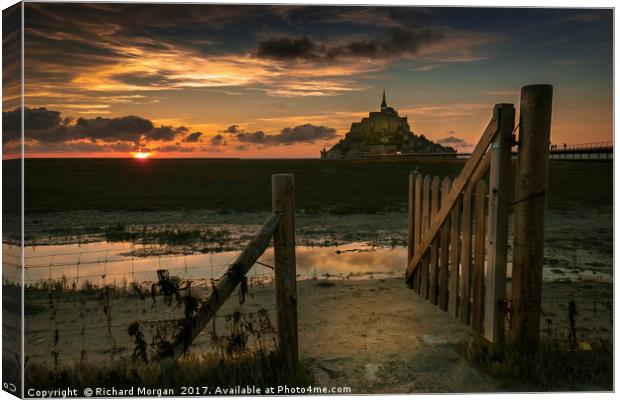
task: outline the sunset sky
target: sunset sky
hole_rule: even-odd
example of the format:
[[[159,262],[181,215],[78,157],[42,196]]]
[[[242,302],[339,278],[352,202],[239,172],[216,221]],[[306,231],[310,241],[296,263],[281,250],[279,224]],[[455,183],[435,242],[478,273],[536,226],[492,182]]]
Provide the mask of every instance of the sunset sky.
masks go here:
[[[611,10],[353,7],[75,4],[25,3],[25,55],[26,153],[30,156],[127,156],[139,151],[152,153],[156,157],[318,157],[320,149],[336,143],[348,130],[351,123],[378,109],[385,85],[388,104],[407,117],[413,132],[469,152],[490,118],[494,103],[510,102],[518,106],[520,86],[533,83],[554,84],[552,142],[570,144],[612,140],[613,19]],[[14,105],[10,100],[3,103],[5,151],[15,146],[16,133],[11,131]]]

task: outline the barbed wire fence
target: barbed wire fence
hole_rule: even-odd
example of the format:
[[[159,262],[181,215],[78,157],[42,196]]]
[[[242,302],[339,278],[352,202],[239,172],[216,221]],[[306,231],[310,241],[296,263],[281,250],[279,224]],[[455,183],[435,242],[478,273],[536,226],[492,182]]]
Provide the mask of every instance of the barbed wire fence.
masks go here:
[[[28,292],[27,307],[33,315],[26,319],[26,333],[30,361],[50,365],[56,368],[63,365],[134,358],[150,360],[160,353],[162,344],[175,335],[178,326],[200,303],[209,299],[221,277],[225,274],[236,254],[232,255],[227,262],[215,262],[212,252],[195,263],[189,254],[158,255],[154,257],[135,257],[135,247],[132,243],[129,253],[121,256],[110,250],[103,250],[27,256],[25,260],[25,285]],[[226,349],[231,354],[236,354],[235,350],[250,344],[242,342],[240,328],[251,331],[260,343],[253,343],[258,346],[268,345],[261,336],[274,327],[268,321],[274,320],[275,306],[266,307],[255,299],[254,291],[275,279],[272,268],[273,258],[266,254],[253,266],[239,290],[239,304],[223,309],[196,342],[196,346],[209,351]],[[222,342],[224,336],[218,335],[218,331],[227,328],[231,331],[226,344]],[[95,259],[85,261],[86,256],[97,255]],[[273,291],[265,286],[260,290]]]

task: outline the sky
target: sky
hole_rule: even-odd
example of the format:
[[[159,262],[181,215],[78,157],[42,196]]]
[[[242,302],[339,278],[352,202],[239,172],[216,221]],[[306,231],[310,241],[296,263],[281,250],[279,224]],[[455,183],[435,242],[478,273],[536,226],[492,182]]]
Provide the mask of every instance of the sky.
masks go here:
[[[554,87],[552,142],[572,144],[613,140],[613,16],[611,10],[577,9],[366,7],[121,4],[77,4],[25,3],[25,153],[32,157],[126,157],[145,152],[154,157],[319,157],[319,151],[339,141],[354,122],[379,109],[384,86],[388,104],[407,118],[413,132],[466,153],[473,148],[491,117],[494,103],[514,103],[518,110],[520,87],[534,83],[551,83]],[[3,101],[3,141],[5,152],[17,149],[19,134],[16,101],[9,90]],[[11,35],[4,35],[5,48]]]

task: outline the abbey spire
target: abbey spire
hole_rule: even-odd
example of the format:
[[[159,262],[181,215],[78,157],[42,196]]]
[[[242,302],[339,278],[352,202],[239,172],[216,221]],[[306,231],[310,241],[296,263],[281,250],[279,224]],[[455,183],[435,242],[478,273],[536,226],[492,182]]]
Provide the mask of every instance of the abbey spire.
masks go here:
[[[381,106],[381,111],[385,111],[387,110],[387,106],[385,94],[385,88],[384,86],[383,92],[383,96]]]

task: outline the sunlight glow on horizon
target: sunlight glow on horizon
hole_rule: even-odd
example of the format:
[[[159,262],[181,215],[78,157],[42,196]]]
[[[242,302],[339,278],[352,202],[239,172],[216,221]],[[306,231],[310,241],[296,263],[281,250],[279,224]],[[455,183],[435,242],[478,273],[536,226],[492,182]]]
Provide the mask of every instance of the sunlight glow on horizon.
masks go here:
[[[152,153],[150,152],[134,152],[136,153],[131,153],[133,157],[133,158],[140,159],[146,159],[152,156]]]

